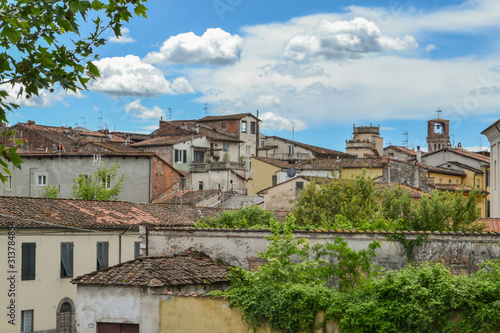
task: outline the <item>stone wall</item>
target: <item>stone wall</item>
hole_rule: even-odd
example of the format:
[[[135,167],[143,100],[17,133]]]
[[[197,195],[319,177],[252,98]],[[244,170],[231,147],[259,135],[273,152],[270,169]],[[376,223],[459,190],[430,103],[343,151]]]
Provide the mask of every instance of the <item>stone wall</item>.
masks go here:
[[[182,228],[154,229],[150,228],[147,234],[149,255],[179,253],[189,249],[193,249],[204,252],[212,258],[231,265],[249,268],[259,261],[257,253],[267,248],[267,241],[265,237],[270,235],[270,231],[263,229],[240,229],[236,230],[189,228]],[[500,246],[494,246],[500,243],[500,233],[425,233],[426,240],[419,246],[414,249],[413,256],[415,261],[443,261],[459,271],[470,272],[476,270],[479,263],[485,260],[496,258],[500,256]],[[378,265],[392,269],[399,269],[405,266],[408,262],[405,249],[400,242],[388,240],[387,236],[395,233],[353,231],[333,232],[321,231],[302,231],[295,233],[298,238],[307,238],[312,244],[329,242],[336,238],[342,237],[348,242],[350,247],[356,250],[366,249],[369,244],[376,240],[382,244],[377,253],[377,258],[373,261]],[[405,239],[414,240],[424,233],[404,233]],[[143,232],[143,240],[145,240],[145,228],[141,228]]]

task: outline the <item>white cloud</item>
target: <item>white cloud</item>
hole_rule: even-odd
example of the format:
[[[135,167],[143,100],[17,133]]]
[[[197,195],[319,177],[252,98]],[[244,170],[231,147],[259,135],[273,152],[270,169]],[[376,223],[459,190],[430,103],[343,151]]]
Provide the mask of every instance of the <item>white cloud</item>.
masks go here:
[[[262,128],[265,129],[288,130],[292,130],[292,127],[296,131],[306,130],[307,126],[306,123],[296,118],[286,118],[271,112],[267,112],[258,116],[262,121]]]
[[[176,92],[178,94],[190,94],[195,93],[194,89],[185,77],[179,77],[175,79],[174,80],[171,86],[172,90]]]
[[[298,62],[310,61],[318,58],[323,59],[356,58],[366,53],[386,51],[400,51],[416,48],[418,45],[414,37],[407,35],[402,39],[383,36],[375,23],[361,17],[348,21],[331,21],[327,19],[321,20],[311,33],[301,32],[292,37],[286,44],[284,48],[284,58]]]
[[[166,80],[162,72],[150,64],[143,63],[138,56],[128,55],[125,57],[104,58],[93,63],[100,69],[101,77],[91,82],[90,89],[106,94],[117,96],[132,96],[151,97],[162,94],[174,94],[170,86],[170,82]]]
[[[125,105],[125,111],[133,117],[140,118],[138,119],[144,120],[155,119],[159,119],[163,116],[165,116],[165,111],[157,106],[155,106],[152,108],[148,108],[142,105],[140,100],[137,99]]]
[[[256,102],[257,107],[262,108],[273,108],[278,107],[281,105],[281,101],[279,97],[275,95],[271,95],[269,94],[267,95],[263,95],[259,96]]]
[[[424,49],[428,52],[432,51],[436,49],[436,46],[434,44],[430,44]]]
[[[135,42],[135,39],[129,36],[130,31],[128,28],[124,27],[122,27],[121,30],[121,36],[119,37],[117,37],[113,35],[108,38],[108,41],[112,43],[118,43],[122,44],[131,43]]]
[[[159,52],[151,52],[146,55],[145,61],[151,63],[172,63],[195,64],[227,65],[239,61],[243,45],[243,39],[236,35],[232,35],[219,28],[207,29],[203,36],[198,36],[191,32],[177,35],[171,37],[164,42]]]
[[[335,93],[339,91],[336,88],[332,87],[327,87],[321,82],[317,81],[312,84],[307,86],[302,92],[303,94],[312,95],[327,95]]]
[[[267,64],[258,68],[258,70],[262,71],[264,75],[271,75],[276,73],[283,76],[287,75],[298,78],[324,76],[324,68],[320,66],[316,65],[305,65],[307,66],[291,63],[281,63],[273,65]]]

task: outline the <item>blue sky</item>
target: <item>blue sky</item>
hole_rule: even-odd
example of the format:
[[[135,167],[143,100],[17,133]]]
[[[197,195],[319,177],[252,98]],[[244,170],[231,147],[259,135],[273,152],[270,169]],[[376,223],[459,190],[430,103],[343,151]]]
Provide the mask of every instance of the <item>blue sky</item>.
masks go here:
[[[135,18],[126,25],[121,40],[111,39],[97,51],[101,58],[96,63],[103,77],[92,83],[89,90],[76,95],[58,90],[27,100],[18,100],[22,107],[8,116],[11,124],[33,120],[43,125],[84,126],[93,131],[105,126],[111,130],[148,133],[157,128],[160,117],[176,119],[195,119],[205,116],[204,103],[208,103],[208,115],[215,115],[258,111],[264,134],[281,136],[306,143],[339,150],[345,150],[345,140],[350,138],[353,125],[379,125],[386,144],[401,145],[406,131],[410,145],[426,147],[426,121],[435,117],[437,108],[443,110],[442,117],[451,120],[451,133],[455,142],[467,147],[487,146],[487,139],[479,133],[498,118],[500,102],[500,2],[496,0],[446,1],[330,1],[194,0],[186,1],[152,0],[147,3],[149,19]]]

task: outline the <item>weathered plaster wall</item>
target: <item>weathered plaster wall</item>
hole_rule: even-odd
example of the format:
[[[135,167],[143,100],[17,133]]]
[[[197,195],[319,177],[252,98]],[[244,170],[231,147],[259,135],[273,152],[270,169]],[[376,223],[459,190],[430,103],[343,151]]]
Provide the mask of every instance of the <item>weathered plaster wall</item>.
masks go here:
[[[271,333],[270,327],[259,328],[254,331],[253,329],[247,329],[246,323],[242,321],[242,317],[243,313],[237,309],[231,309],[227,300],[222,299],[191,297],[174,297],[170,296],[168,299],[160,301],[160,333],[174,332],[179,333],[190,333],[195,332],[214,333],[219,332],[244,333],[248,332],[263,333]],[[324,327],[319,328],[314,332],[319,333],[341,333],[334,323],[330,322]],[[321,318],[321,313],[317,318],[317,323],[319,323]],[[195,312],[195,318],[192,317]]]
[[[267,241],[265,237],[271,234],[266,230],[252,230],[248,229],[234,230],[183,228],[171,228],[162,230],[149,230],[149,255],[177,253],[190,249],[202,251],[214,259],[222,261],[231,265],[249,268],[251,263],[257,260],[257,251],[264,251],[267,247]],[[491,233],[487,234],[461,234],[457,233],[449,234],[436,234],[429,234],[426,242],[415,250],[414,256],[417,261],[426,260],[443,260],[455,268],[461,270],[471,271],[476,269],[479,262],[500,256],[500,247],[494,245],[500,243],[500,234]],[[329,242],[336,238],[341,237],[348,242],[350,247],[356,250],[366,249],[368,244],[376,240],[382,244],[374,263],[388,268],[397,269],[404,267],[408,261],[404,248],[397,242],[386,240],[387,233],[355,232],[335,232],[319,231],[305,232],[296,232],[296,237],[309,239],[312,244]],[[414,239],[419,235],[416,233],[406,235],[408,239]]]
[[[119,323],[130,323],[139,324],[141,332],[155,333],[159,333],[159,305],[160,299],[157,297],[151,297],[147,292],[143,292],[141,288],[131,287],[101,286],[78,286],[77,295],[77,329],[79,333],[96,333],[96,322]]]

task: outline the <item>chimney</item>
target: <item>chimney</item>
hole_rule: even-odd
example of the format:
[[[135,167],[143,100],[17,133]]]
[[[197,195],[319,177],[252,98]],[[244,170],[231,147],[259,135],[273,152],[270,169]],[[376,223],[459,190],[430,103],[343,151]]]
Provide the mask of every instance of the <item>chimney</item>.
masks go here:
[[[422,153],[420,149],[420,146],[417,146],[417,149],[416,154],[417,154],[416,158],[418,163],[422,163]]]

